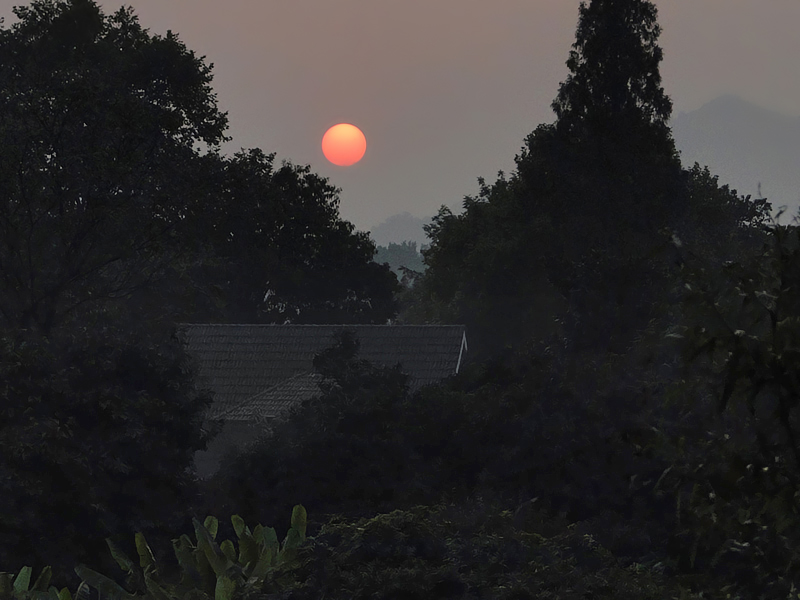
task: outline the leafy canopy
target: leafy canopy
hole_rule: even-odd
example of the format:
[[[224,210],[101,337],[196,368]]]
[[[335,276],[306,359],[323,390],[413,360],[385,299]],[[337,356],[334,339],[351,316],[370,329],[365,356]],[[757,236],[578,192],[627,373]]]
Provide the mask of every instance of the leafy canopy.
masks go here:
[[[53,327],[77,315],[89,303],[118,299],[149,283],[175,256],[174,247],[167,252],[166,243],[183,212],[182,202],[201,193],[203,179],[194,176],[203,168],[198,146],[214,149],[225,139],[226,116],[218,111],[210,85],[212,71],[171,33],[164,37],[148,35],[128,8],[106,17],[90,0],[41,0],[14,10],[20,20],[9,29],[0,30],[0,168],[0,273],[4,283],[0,301],[0,319],[9,326],[37,327],[47,334]]]
[[[581,2],[576,38],[567,65],[571,73],[563,84],[552,106],[561,129],[569,131],[579,127],[581,122],[602,127],[622,116],[661,128],[664,133],[673,107],[661,86],[659,65],[664,55],[657,42],[661,29],[657,22],[657,10],[651,2],[644,0],[604,0],[589,3]]]
[[[624,348],[633,332],[651,320],[653,296],[663,295],[668,263],[668,228],[676,228],[686,221],[687,199],[678,155],[666,124],[672,106],[660,85],[659,65],[662,55],[656,43],[659,33],[654,5],[644,0],[596,0],[589,5],[582,4],[575,42],[567,64],[571,72],[552,104],[558,118],[554,124],[540,126],[528,136],[509,178],[501,173],[494,185],[481,184],[479,197],[465,199],[463,214],[453,215],[443,208],[427,231],[433,240],[424,257],[429,268],[421,288],[428,300],[429,318],[464,320],[471,326],[477,345],[493,352],[521,343],[533,335],[566,334],[579,344]]]
[[[148,34],[128,7],[107,17],[93,0],[38,0],[16,10],[20,22],[0,31],[0,223],[1,325],[36,329],[46,334],[61,324],[86,320],[93,311],[113,305],[150,320],[274,320],[383,322],[395,312],[392,296],[396,285],[387,269],[372,263],[374,244],[338,216],[338,191],[306,167],[273,166],[273,156],[254,148],[227,159],[218,153],[228,124],[211,88],[211,68],[170,32],[163,36]]]
[[[169,334],[177,317],[379,321],[392,316],[395,279],[387,268],[373,263],[374,246],[338,215],[338,191],[308,169],[287,164],[273,169],[273,156],[254,149],[226,159],[218,154],[228,122],[211,88],[211,68],[173,35],[150,35],[127,7],[106,16],[93,0],[38,0],[15,10],[20,22],[0,30],[0,276],[0,481],[0,513],[10,516],[0,526],[0,560],[9,567],[54,565],[72,577],[70,561],[108,557],[103,537],[118,534],[128,541],[135,531],[175,531],[196,491],[191,470],[193,456],[214,434],[201,431],[201,417],[211,399],[196,389],[185,355]],[[289,310],[264,310],[264,297],[270,289]]]

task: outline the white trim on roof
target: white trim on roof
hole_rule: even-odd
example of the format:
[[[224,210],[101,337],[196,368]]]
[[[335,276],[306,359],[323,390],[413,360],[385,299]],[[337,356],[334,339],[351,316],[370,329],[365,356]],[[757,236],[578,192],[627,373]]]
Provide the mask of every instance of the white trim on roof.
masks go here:
[[[460,366],[464,352],[468,350],[465,330],[462,334],[462,340],[457,363],[455,373],[458,374]]]

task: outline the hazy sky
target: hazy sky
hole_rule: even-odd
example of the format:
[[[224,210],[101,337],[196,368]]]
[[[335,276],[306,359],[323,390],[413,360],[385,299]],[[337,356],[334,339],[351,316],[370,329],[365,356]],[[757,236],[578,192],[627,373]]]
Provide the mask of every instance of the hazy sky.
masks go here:
[[[509,171],[526,135],[540,123],[553,121],[550,105],[567,73],[565,62],[574,39],[579,1],[567,0],[137,0],[131,2],[100,1],[106,12],[132,4],[143,26],[160,35],[171,29],[193,50],[214,64],[214,85],[221,109],[229,113],[231,142],[225,152],[256,146],[298,164],[306,164],[341,189],[341,215],[365,231],[392,215],[406,210],[420,217],[433,215],[442,203],[459,208],[464,195],[477,193],[479,175],[493,182],[499,169]],[[665,58],[661,67],[665,89],[674,101],[675,112],[694,110],[722,93],[731,93],[770,109],[800,117],[800,73],[796,62],[800,52],[800,0],[666,0],[657,2]],[[325,160],[319,144],[326,129],[337,122],[352,122],[364,131],[368,145],[364,160],[352,167],[336,167]],[[0,0],[0,16],[13,23],[12,7],[21,1]]]

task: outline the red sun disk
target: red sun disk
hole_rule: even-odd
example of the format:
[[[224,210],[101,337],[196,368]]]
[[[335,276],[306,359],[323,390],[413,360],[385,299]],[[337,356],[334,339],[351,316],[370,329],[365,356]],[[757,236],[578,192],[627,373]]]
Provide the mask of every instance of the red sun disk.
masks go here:
[[[366,138],[359,128],[348,123],[342,123],[329,128],[322,139],[322,149],[325,156],[331,163],[340,166],[350,166],[361,160],[366,150]]]

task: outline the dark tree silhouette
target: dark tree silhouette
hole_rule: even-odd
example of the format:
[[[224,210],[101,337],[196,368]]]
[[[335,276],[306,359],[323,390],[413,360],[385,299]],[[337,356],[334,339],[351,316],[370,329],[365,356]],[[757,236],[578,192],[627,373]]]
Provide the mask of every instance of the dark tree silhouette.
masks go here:
[[[191,469],[194,454],[210,439],[199,428],[208,398],[195,389],[185,355],[169,334],[176,318],[218,311],[221,319],[285,320],[287,311],[264,306],[267,290],[273,290],[295,320],[383,321],[393,315],[395,280],[388,268],[373,263],[374,244],[338,216],[338,191],[306,167],[272,167],[273,158],[256,149],[225,159],[218,154],[227,122],[211,89],[211,69],[172,34],[151,36],[128,8],[107,17],[93,0],[37,0],[15,10],[20,22],[0,31],[0,376],[0,514],[0,557],[6,569],[51,564],[71,578],[71,561],[109,558],[103,539],[108,534],[127,545],[136,531],[149,531],[165,542],[191,515],[186,512],[197,491]]]
[[[394,281],[387,269],[373,263],[374,244],[338,216],[338,191],[306,167],[286,165],[273,169],[273,158],[256,149],[223,159],[218,152],[228,121],[219,111],[211,87],[211,68],[173,35],[153,36],[143,29],[129,8],[106,17],[92,0],[38,0],[17,10],[20,22],[0,31],[0,282],[0,324],[36,329],[46,334],[61,323],[82,321],[101,304],[123,306],[154,319],[268,320],[382,322],[394,314]]]
[[[433,245],[424,253],[428,270],[419,291],[426,301],[418,303],[415,318],[464,321],[470,325],[476,348],[494,352],[552,334],[566,334],[575,348],[626,350],[638,332],[659,315],[659,304],[675,300],[675,252],[669,241],[673,233],[699,239],[692,203],[704,203],[697,193],[713,191],[683,169],[667,124],[672,104],[662,88],[659,67],[661,55],[655,5],[645,0],[596,0],[581,5],[575,43],[567,63],[570,73],[552,105],[558,119],[552,124],[539,126],[526,140],[511,176],[501,175],[492,186],[480,181],[480,195],[465,200],[463,214],[453,215],[444,207],[428,230]],[[736,219],[719,214],[718,227],[730,227]],[[718,203],[723,213],[739,209]]]
[[[80,561],[113,574],[114,563],[103,540],[110,535],[116,543],[129,547],[137,530],[144,532],[160,556],[172,557],[170,539],[179,528],[190,528],[190,517],[186,508],[194,502],[197,490],[191,470],[195,451],[203,449],[215,432],[201,432],[202,414],[210,403],[210,397],[196,390],[187,359],[177,342],[147,336],[120,342],[120,332],[107,331],[104,335],[93,332],[58,334],[31,344],[0,335],[0,378],[4,381],[0,414],[0,563],[6,571],[17,572],[23,565],[33,566],[36,572],[50,564],[58,586],[79,584],[73,569]]]
[[[396,313],[394,297],[397,283],[388,267],[374,263],[375,246],[366,233],[354,231],[354,227],[338,215],[339,190],[307,168],[286,163],[274,166],[275,155],[252,149],[219,162],[210,177],[214,182],[214,193],[192,206],[178,230],[178,239],[195,242],[200,257],[184,276],[195,295],[171,295],[184,304],[176,308],[182,319],[193,321],[330,323],[384,323]]]
[[[173,228],[182,216],[181,200],[203,195],[204,156],[194,147],[216,148],[223,139],[227,118],[217,110],[215,97],[210,88],[211,70],[170,32],[164,37],[148,35],[128,8],[106,17],[92,0],[38,0],[15,10],[20,22],[0,31],[0,260],[3,287],[0,296],[0,321],[11,328],[20,325],[49,333],[56,325],[79,318],[99,303],[119,299],[154,280],[166,265],[179,259],[175,244],[167,248]]]
[[[582,1],[576,37],[567,65],[571,73],[562,85],[553,107],[558,119],[559,128],[574,134],[582,127],[606,128],[617,119],[626,118],[658,128],[664,137],[668,136],[667,123],[673,106],[661,86],[659,67],[663,54],[657,43],[661,30],[657,22],[657,12],[655,6],[647,0],[595,0],[588,5]]]

